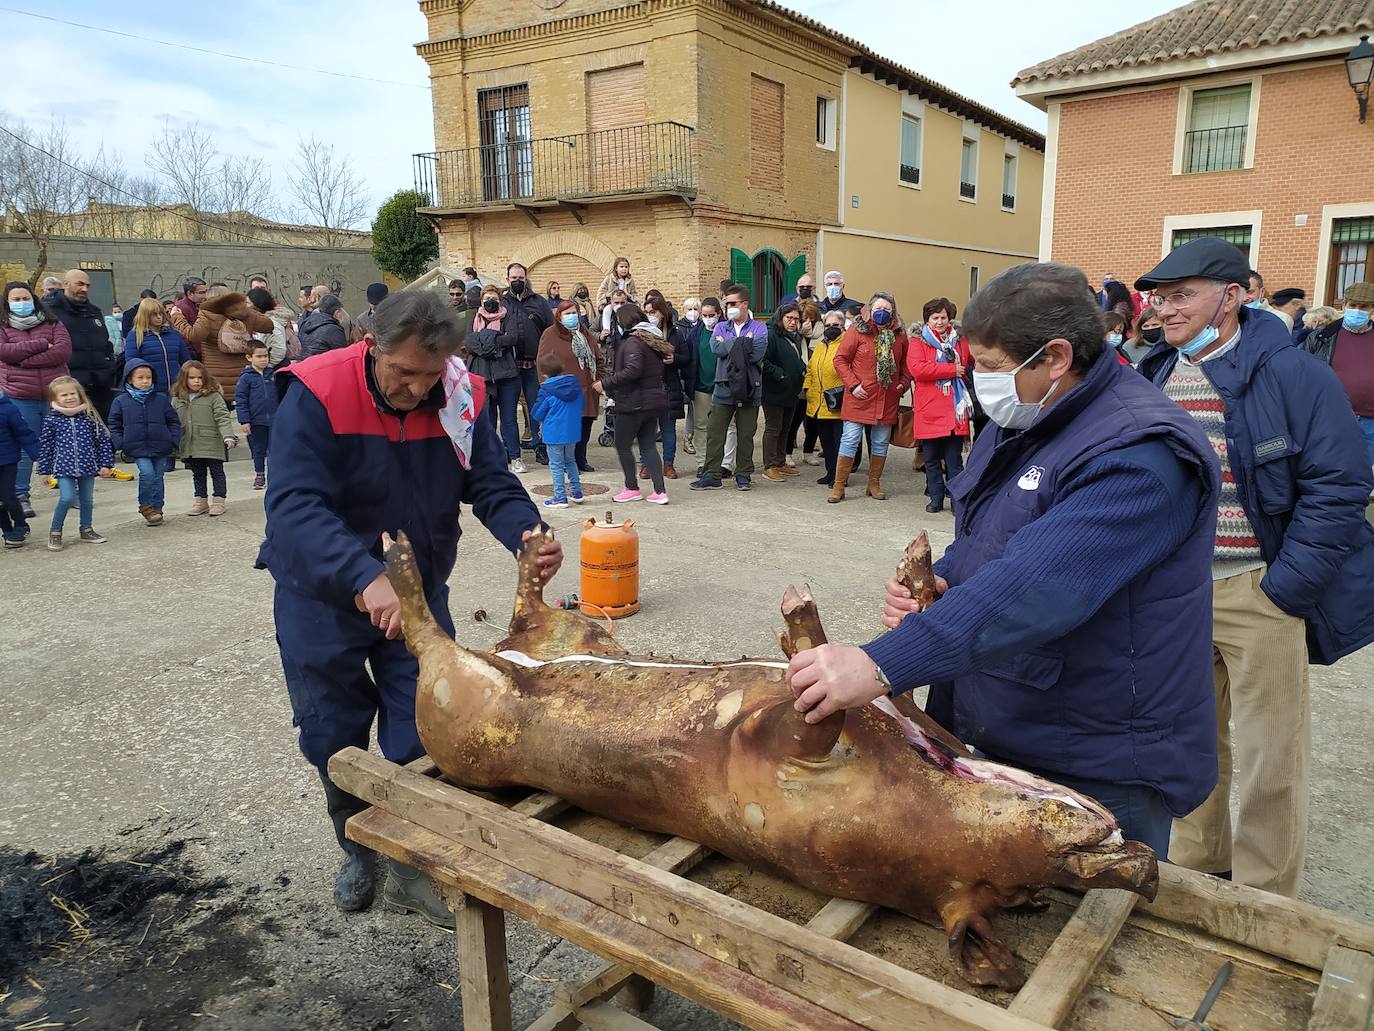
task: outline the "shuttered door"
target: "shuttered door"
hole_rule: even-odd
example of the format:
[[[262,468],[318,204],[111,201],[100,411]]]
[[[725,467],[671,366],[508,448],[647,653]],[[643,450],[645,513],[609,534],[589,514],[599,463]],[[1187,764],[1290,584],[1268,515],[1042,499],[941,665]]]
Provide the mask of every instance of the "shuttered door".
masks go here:
[[[645,126],[646,112],[644,65],[641,63],[587,73],[588,128],[592,134],[588,149],[590,186],[593,193],[618,193],[642,189],[647,167]]]
[[[784,130],[783,108],[784,88],[781,84],[752,74],[751,87],[750,186],[756,189],[779,191],[783,190],[783,173],[782,162]]]

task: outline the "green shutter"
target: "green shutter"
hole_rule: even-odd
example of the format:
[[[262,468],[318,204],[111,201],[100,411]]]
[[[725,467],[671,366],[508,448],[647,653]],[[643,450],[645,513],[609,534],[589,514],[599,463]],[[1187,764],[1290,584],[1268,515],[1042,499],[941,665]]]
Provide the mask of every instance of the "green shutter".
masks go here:
[[[732,281],[738,285],[747,287],[752,293],[753,287],[753,267],[751,258],[744,252],[736,248],[732,248],[730,252],[730,273]]]
[[[798,279],[806,273],[806,255],[799,255],[786,265],[784,288],[784,295],[796,292]]]

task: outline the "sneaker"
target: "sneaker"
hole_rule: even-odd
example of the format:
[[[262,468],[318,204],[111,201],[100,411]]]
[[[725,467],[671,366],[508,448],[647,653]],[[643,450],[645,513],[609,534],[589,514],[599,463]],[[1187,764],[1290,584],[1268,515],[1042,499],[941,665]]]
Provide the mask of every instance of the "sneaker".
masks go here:
[[[721,479],[703,475],[689,485],[691,490],[708,490],[721,489],[723,485]]]
[[[584,494],[578,492],[569,494],[569,500],[574,504],[583,504],[585,500]]]
[[[735,477],[736,488],[741,491],[747,491],[752,489],[751,477],[740,475]]]
[[[254,476],[253,487],[254,490],[265,490],[265,475],[258,474]]]
[[[47,546],[47,550],[54,552],[60,552],[63,548],[63,535],[61,530],[50,531]]]
[[[637,489],[628,489],[628,488],[613,496],[612,500],[617,503],[632,502],[643,500],[643,494]]]
[[[20,505],[25,519],[31,519],[36,518],[37,513],[33,508],[27,495],[19,498]]]
[[[525,464],[520,458],[515,458],[510,464],[510,471],[517,474],[523,474],[527,472],[527,468]]]
[[[667,505],[669,502],[669,498],[666,492],[656,492],[648,495],[645,499],[648,503],[659,505]]]
[[[96,544],[102,544],[107,542],[107,538],[100,534],[90,527],[85,527],[80,529],[79,538],[82,542]]]
[[[727,467],[722,467],[721,474],[722,479],[731,479],[734,475],[733,470]]]
[[[565,509],[569,507],[569,502],[565,499],[555,497],[551,497],[542,502],[543,507],[547,509]]]
[[[780,482],[785,479],[785,475],[781,469],[774,467],[770,467],[765,469],[762,474],[764,478],[768,479],[775,482]]]
[[[813,453],[807,453],[803,455],[803,463],[812,466],[817,466],[821,465],[821,458]]]
[[[695,455],[697,452],[696,446],[693,437],[688,436],[684,442],[683,447],[684,452],[691,455]]]
[[[164,514],[162,508],[153,508],[150,515],[147,519],[148,525],[161,525],[164,521]]]
[[[135,479],[135,475],[126,471],[115,468],[111,472],[111,478],[120,481],[131,481]]]
[[[791,476],[800,475],[800,471],[795,465],[791,464],[789,459],[787,464],[778,468],[778,471],[782,473],[785,476]]]
[[[535,444],[533,439],[521,439],[520,444],[522,451],[531,451],[535,449]]]
[[[26,537],[14,537],[4,536],[4,548],[15,549],[25,546],[26,541]]]
[[[48,477],[45,482],[50,489],[54,490],[58,489],[58,483],[56,477]]]
[[[790,469],[795,469],[795,463],[791,455],[789,454],[784,456],[784,465]]]

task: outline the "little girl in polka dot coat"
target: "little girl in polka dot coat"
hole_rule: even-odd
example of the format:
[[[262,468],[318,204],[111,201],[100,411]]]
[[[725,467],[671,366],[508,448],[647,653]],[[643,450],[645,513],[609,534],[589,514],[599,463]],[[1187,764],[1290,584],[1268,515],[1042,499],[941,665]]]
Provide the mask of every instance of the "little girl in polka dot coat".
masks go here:
[[[107,540],[93,529],[93,495],[95,478],[109,476],[115,460],[111,437],[77,380],[71,377],[58,377],[48,387],[49,407],[40,431],[37,468],[40,475],[57,477],[61,496],[53,515],[48,544],[49,551],[61,551],[64,519],[75,504],[80,509],[80,540],[89,543],[103,543]]]

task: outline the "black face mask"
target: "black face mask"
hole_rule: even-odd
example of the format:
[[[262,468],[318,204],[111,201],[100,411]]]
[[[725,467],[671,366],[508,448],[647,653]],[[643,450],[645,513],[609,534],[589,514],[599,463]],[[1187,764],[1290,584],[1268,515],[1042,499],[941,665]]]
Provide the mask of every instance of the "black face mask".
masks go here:
[[[823,338],[829,342],[839,338],[843,331],[841,327],[833,325],[827,325],[823,331]]]
[[[1152,345],[1157,345],[1163,337],[1163,330],[1160,328],[1141,330],[1141,338],[1143,342]]]
[[[489,298],[482,302],[483,310],[489,313],[494,313],[498,311],[500,306],[498,300],[493,298]]]
[[[814,292],[813,287],[809,286],[800,286],[797,291],[799,299],[807,299],[812,297]]]
[[[577,292],[577,298],[584,300],[588,299],[589,295],[589,291],[586,289],[582,289]]]
[[[510,288],[512,293],[517,296],[523,293],[526,287],[526,281],[522,279],[513,279],[510,284]]]

